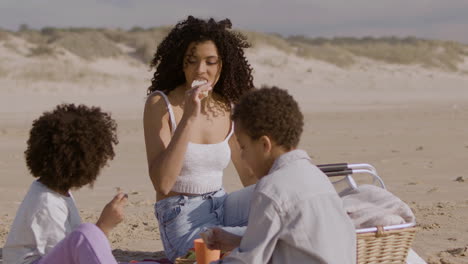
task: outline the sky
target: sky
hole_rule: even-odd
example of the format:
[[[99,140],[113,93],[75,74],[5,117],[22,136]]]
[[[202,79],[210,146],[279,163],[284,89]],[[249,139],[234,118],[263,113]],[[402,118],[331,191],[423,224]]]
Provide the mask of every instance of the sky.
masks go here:
[[[145,28],[149,27],[173,25],[191,15],[204,18],[231,19],[234,28],[270,33],[278,33],[285,36],[302,35],[313,37],[335,37],[396,36],[401,37],[412,36],[433,39],[454,40],[468,44],[468,0],[230,0],[113,0],[0,0],[0,29],[17,30],[21,24],[26,24],[31,28],[39,29],[47,26],[58,27],[103,27],[128,29],[137,26]]]

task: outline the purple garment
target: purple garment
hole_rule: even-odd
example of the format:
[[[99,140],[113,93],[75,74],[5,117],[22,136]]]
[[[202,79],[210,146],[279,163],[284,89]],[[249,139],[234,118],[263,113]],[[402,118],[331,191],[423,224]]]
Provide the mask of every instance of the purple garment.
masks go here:
[[[117,264],[117,262],[112,254],[112,251],[108,240],[104,233],[96,225],[89,223],[85,223],[80,225],[64,239],[56,245],[52,251],[35,262],[34,264],[61,264],[65,263],[74,264]]]

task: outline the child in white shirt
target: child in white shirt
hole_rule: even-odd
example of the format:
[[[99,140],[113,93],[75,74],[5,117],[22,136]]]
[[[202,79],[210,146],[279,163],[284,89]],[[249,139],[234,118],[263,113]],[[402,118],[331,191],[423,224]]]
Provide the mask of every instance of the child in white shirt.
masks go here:
[[[123,208],[127,199],[125,194],[120,193],[104,208],[96,225],[92,224],[81,224],[81,220],[70,190],[91,184],[95,181],[100,170],[114,155],[113,146],[118,143],[116,135],[116,124],[109,114],[101,112],[100,108],[70,105],[60,105],[51,112],[46,112],[38,119],[34,121],[27,144],[25,155],[27,166],[32,175],[38,179],[34,181],[19,208],[3,249],[3,263],[7,264],[102,263],[117,263],[112,255],[109,243],[106,236],[123,218]]]

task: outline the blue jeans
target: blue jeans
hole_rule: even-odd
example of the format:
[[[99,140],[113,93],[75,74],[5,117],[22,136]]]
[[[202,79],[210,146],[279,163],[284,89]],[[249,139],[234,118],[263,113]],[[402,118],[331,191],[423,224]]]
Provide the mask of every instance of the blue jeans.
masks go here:
[[[193,248],[193,240],[200,237],[199,233],[204,231],[210,227],[219,227],[229,232],[242,236],[246,229],[249,213],[250,203],[255,185],[248,187],[227,195],[223,189],[214,192],[196,196],[177,195],[158,201],[155,205],[155,214],[159,224],[159,228],[161,237],[167,258],[173,261],[178,257],[185,255],[189,249]]]

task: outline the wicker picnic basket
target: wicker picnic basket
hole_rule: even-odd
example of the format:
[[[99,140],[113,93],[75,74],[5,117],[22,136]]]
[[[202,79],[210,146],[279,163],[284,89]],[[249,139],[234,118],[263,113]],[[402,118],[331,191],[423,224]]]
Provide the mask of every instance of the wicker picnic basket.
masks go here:
[[[417,230],[414,226],[414,223],[395,226],[380,227],[365,229],[361,229],[357,230],[357,263],[360,264],[387,263],[406,263],[406,259]]]
[[[406,260],[417,230],[414,223],[407,223],[407,224],[359,229],[356,230],[357,238],[357,264],[373,264],[390,263],[395,264],[400,263],[405,264]],[[384,182],[378,175],[374,167],[368,164],[355,164],[339,163],[337,164],[326,164],[317,166],[329,177],[344,176],[339,180],[332,182],[336,188],[340,184],[346,188],[357,188],[358,185],[350,175],[360,173],[372,175],[373,180],[373,184],[378,185],[382,188],[386,189]],[[346,192],[342,188],[341,192]]]

